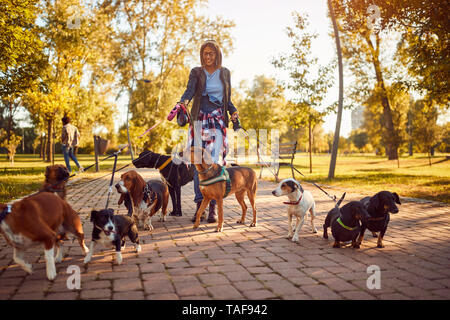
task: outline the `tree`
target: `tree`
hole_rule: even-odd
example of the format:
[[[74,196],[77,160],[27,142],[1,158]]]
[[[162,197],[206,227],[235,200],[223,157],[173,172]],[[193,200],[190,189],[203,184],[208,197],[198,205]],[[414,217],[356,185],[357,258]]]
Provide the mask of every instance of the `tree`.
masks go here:
[[[202,0],[159,0],[155,1],[139,0],[137,1],[104,1],[104,7],[109,9],[113,19],[120,28],[116,28],[113,33],[115,44],[113,51],[113,70],[118,75],[117,79],[119,86],[129,94],[131,118],[131,125],[143,128],[153,125],[167,114],[180,97],[185,88],[190,70],[184,64],[197,62],[200,44],[206,39],[214,39],[221,45],[225,54],[232,49],[232,41],[229,31],[235,24],[220,18],[210,19],[199,14],[197,8],[206,2]],[[148,138],[145,142],[145,147],[162,148],[163,143],[169,140],[170,132],[168,126],[159,126],[149,134]],[[151,83],[139,82],[140,79],[146,79]]]
[[[412,108],[413,110],[413,121],[412,138],[415,144],[421,152],[426,152],[428,156],[429,162],[430,167],[431,165],[431,158],[432,148],[439,142],[441,135],[441,131],[439,126],[437,125],[438,109],[436,106],[430,105],[423,100],[419,100],[414,103]]]
[[[241,123],[244,128],[253,129],[266,129],[279,128],[282,117],[280,116],[283,108],[286,103],[285,99],[282,93],[283,89],[276,81],[274,78],[269,78],[263,75],[259,75],[254,78],[252,87],[244,89],[245,98],[239,101],[239,111],[241,115]]]
[[[0,0],[0,26],[1,30],[0,41],[0,98],[8,97],[13,100],[31,86],[35,85],[39,80],[40,71],[46,66],[46,57],[43,52],[43,44],[39,36],[38,28],[35,24],[38,0]]]
[[[46,132],[46,161],[51,161],[53,157],[54,138],[62,125],[60,119],[65,115],[71,116],[73,124],[80,126],[80,132],[84,125],[90,131],[94,125],[102,125],[112,123],[113,109],[110,104],[105,103],[107,91],[102,91],[105,85],[99,85],[97,81],[107,79],[105,73],[101,71],[105,63],[101,56],[105,51],[100,50],[109,42],[107,24],[102,14],[94,8],[80,7],[77,0],[69,0],[63,2],[43,1],[40,6],[42,25],[40,29],[41,37],[45,44],[45,51],[49,53],[49,65],[40,75],[45,86],[44,88],[35,88],[28,90],[23,100],[36,126],[42,131]],[[78,28],[69,28],[69,23],[73,13],[71,10],[74,6],[82,12],[90,11],[96,24],[91,24],[91,20],[80,17]]]
[[[364,147],[368,144],[368,135],[366,131],[360,130],[354,130],[350,133],[350,137],[349,138],[355,146],[361,152]]]
[[[291,90],[299,96],[293,100],[293,103],[286,104],[285,115],[288,125],[294,129],[303,126],[308,127],[309,131],[310,173],[312,171],[312,150],[311,146],[312,132],[312,128],[321,121],[326,112],[315,110],[320,106],[327,91],[332,85],[330,74],[331,70],[331,64],[324,66],[318,65],[318,58],[312,56],[311,45],[312,40],[317,37],[317,33],[309,33],[307,30],[309,24],[306,16],[303,16],[299,13],[293,12],[295,27],[287,27],[287,35],[291,39],[292,52],[289,54],[283,54],[279,58],[272,61],[275,67],[289,71],[291,82],[284,84],[286,88]],[[317,66],[317,71],[313,69]]]
[[[446,108],[449,108],[448,81],[450,74],[450,52],[449,48],[450,36],[449,32],[450,24],[448,17],[448,1],[436,0],[405,0],[372,0],[379,7],[383,23],[386,27],[401,34],[398,53],[401,62],[407,66],[409,74],[414,78],[408,83],[409,86],[424,93],[424,98]]]
[[[381,53],[383,41],[380,34],[383,29],[383,23],[379,29],[373,29],[368,23],[368,17],[367,10],[372,3],[367,0],[352,0],[344,1],[332,0],[342,30],[343,40],[343,56],[348,61],[350,69],[357,79],[358,87],[355,94],[367,93],[371,91],[370,87],[375,79],[375,89],[378,93],[381,104],[383,115],[383,128],[382,133],[386,151],[389,160],[398,159],[399,138],[396,134],[393,118],[392,108],[389,100],[385,76],[386,71],[383,66]],[[366,68],[371,65],[373,68],[373,73]]]
[[[367,132],[370,144],[375,148],[379,150],[380,154],[383,150],[388,155],[387,143],[385,135],[383,135],[385,128],[384,112],[380,102],[379,91],[375,90],[363,103],[365,107],[363,116],[364,118],[364,127]],[[394,133],[396,137],[399,149],[403,143],[407,142],[407,135],[408,111],[410,107],[411,99],[410,95],[397,86],[394,85],[386,89],[393,117],[392,118],[394,129],[395,127]]]
[[[329,168],[328,179],[333,179],[335,171],[339,141],[340,129],[342,116],[343,104],[343,73],[342,52],[340,42],[339,31],[336,17],[331,0],[327,0],[329,12],[332,22],[334,33],[335,40],[338,59],[339,81],[339,91],[338,108],[336,124],[332,149],[331,154],[330,166]]]
[[[0,147],[3,147],[7,149],[8,160],[12,161],[11,162],[11,165],[14,165],[14,158],[16,151],[17,147],[19,146],[22,139],[21,137],[17,136],[13,133],[12,132],[9,136],[9,140],[4,129],[0,129]]]

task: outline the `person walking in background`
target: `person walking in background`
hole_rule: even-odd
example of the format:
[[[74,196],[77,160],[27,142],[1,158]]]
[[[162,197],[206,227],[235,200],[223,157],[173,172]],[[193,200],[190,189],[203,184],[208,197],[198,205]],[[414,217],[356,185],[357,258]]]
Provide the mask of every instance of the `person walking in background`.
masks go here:
[[[79,143],[80,138],[80,134],[78,130],[75,126],[70,123],[70,118],[65,115],[62,119],[63,126],[61,135],[62,151],[67,168],[69,172],[71,172],[70,159],[74,161],[80,172],[83,172],[84,169],[79,163],[74,152],[77,147]]]

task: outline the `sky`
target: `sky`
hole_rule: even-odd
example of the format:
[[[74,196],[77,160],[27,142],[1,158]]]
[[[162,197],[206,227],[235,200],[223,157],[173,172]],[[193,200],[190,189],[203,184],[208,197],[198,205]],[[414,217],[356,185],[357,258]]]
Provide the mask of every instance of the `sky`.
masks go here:
[[[319,34],[312,47],[313,54],[319,58],[319,63],[326,64],[337,57],[334,39],[329,35],[332,30],[331,22],[327,14],[327,0],[209,0],[209,7],[203,11],[212,18],[219,15],[228,20],[233,20],[236,25],[231,32],[234,42],[234,51],[223,58],[223,65],[231,70],[232,87],[238,85],[240,81],[245,80],[251,85],[255,76],[263,74],[281,80],[288,81],[288,76],[286,72],[276,68],[271,64],[272,59],[290,51],[291,43],[286,33],[286,27],[295,25],[292,15],[293,11],[308,14],[311,30]],[[336,70],[335,75],[335,85],[329,91],[324,100],[324,108],[338,100],[338,75]],[[341,127],[341,136],[348,136],[351,130],[351,118],[350,111],[344,110]],[[327,116],[323,125],[325,132],[334,131],[336,123],[336,114]]]

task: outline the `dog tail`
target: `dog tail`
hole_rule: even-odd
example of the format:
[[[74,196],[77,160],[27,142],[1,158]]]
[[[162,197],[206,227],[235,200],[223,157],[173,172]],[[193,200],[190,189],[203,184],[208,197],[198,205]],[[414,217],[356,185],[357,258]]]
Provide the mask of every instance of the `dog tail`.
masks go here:
[[[347,192],[344,192],[340,199],[336,204],[336,207],[339,207],[343,200],[344,200],[346,193]]]

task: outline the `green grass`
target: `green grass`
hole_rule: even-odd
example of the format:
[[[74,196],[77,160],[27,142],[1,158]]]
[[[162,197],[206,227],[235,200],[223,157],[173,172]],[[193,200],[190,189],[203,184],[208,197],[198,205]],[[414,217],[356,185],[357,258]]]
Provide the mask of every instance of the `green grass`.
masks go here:
[[[438,155],[432,158],[432,167],[428,163],[428,158],[422,154],[400,158],[400,169],[396,160],[390,161],[383,157],[370,155],[360,156],[355,155],[347,156],[338,156],[334,180],[327,180],[330,160],[330,155],[319,155],[313,156],[313,172],[309,173],[309,157],[305,154],[297,154],[294,163],[296,168],[302,172],[306,177],[302,177],[299,173],[295,173],[296,179],[316,182],[322,184],[341,188],[350,191],[356,191],[377,192],[383,190],[393,191],[404,197],[410,197],[426,199],[450,203],[450,160],[444,155]],[[291,177],[291,169],[283,166],[280,171],[280,178]],[[273,178],[266,175],[267,179]]]
[[[443,155],[438,155],[432,158],[432,166],[428,166],[428,158],[422,154],[418,154],[411,157],[400,157],[400,168],[397,167],[397,161],[389,161],[382,157],[371,155],[362,155],[338,156],[334,180],[327,180],[330,159],[330,155],[313,155],[313,172],[309,173],[309,157],[305,154],[297,154],[294,162],[297,169],[301,171],[306,177],[295,174],[296,179],[316,182],[328,186],[340,188],[345,191],[374,193],[383,190],[393,191],[404,197],[420,198],[450,203],[450,160]],[[15,164],[12,168],[3,154],[0,159],[0,202],[7,202],[38,190],[44,180],[45,167],[50,164],[43,162],[37,157],[32,155],[19,155],[15,159]],[[110,172],[113,165],[113,158],[100,163],[100,173],[95,173],[94,167],[80,177],[91,179]],[[79,155],[78,159],[85,168],[94,163],[94,157],[90,155]],[[120,155],[117,164],[118,168],[130,162],[130,157],[126,155]],[[280,178],[291,177],[291,169],[283,166],[280,171]],[[58,154],[55,159],[55,164],[65,164],[62,155]],[[265,169],[263,179],[273,180],[273,176]]]
[[[45,178],[44,174],[46,166],[51,165],[51,163],[43,162],[39,157],[31,155],[23,155],[19,154],[15,156],[14,166],[11,166],[4,155],[0,155],[0,203],[4,203],[31,193],[37,191],[43,183]],[[95,167],[93,167],[81,175],[82,178],[92,179],[110,172],[113,166],[114,158],[111,158],[100,163],[100,173],[95,173]],[[83,167],[87,167],[95,162],[93,155],[78,155],[77,158],[79,162]],[[117,168],[129,163],[130,159],[130,155],[119,155],[117,164]],[[60,153],[55,156],[55,164],[65,164],[63,157]],[[72,173],[77,170],[76,166],[71,160]],[[101,155],[100,160],[106,157]]]

